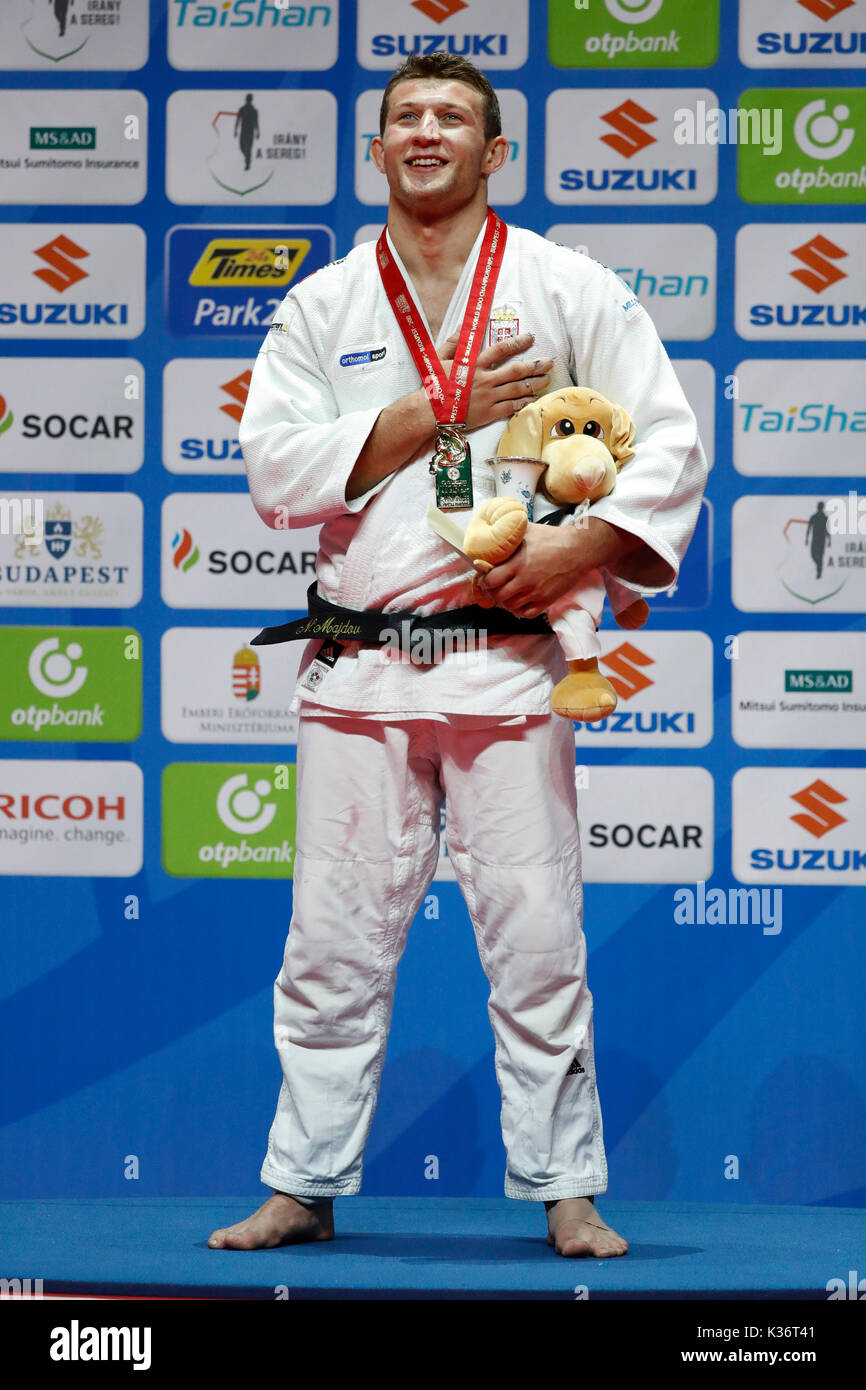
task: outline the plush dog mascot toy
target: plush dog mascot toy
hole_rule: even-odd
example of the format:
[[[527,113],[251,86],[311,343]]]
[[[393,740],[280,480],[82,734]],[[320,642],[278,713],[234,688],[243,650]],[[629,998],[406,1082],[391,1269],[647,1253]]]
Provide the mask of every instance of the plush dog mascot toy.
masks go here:
[[[626,411],[591,389],[573,386],[544,396],[523,408],[507,426],[497,449],[498,459],[533,459],[547,464],[537,487],[558,506],[595,501],[613,491],[619,468],[635,455],[631,445],[635,429]],[[547,618],[559,638],[568,663],[568,675],[555,686],[551,700],[553,711],[576,722],[598,722],[611,714],[617,703],[616,691],[598,669],[599,640],[596,634],[604,599],[604,582],[599,571],[590,571],[573,591],[548,609]],[[464,548],[482,573],[508,558],[521,543],[529,521],[525,504],[513,498],[501,496],[485,501],[465,529]],[[650,610],[641,598],[629,603],[614,615],[619,626],[630,629],[642,626]],[[477,599],[485,607],[493,604],[480,590]]]

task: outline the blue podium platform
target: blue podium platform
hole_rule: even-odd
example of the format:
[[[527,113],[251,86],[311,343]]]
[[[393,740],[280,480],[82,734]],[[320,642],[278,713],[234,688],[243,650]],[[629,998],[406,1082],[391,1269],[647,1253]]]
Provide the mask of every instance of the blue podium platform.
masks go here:
[[[250,1252],[210,1250],[206,1243],[211,1230],[240,1220],[261,1203],[261,1195],[246,1199],[178,1198],[11,1200],[0,1202],[0,1241],[4,1278],[41,1279],[44,1293],[215,1299],[511,1298],[520,1299],[685,1299],[778,1298],[827,1300],[828,1283],[864,1266],[866,1210],[859,1208],[712,1205],[676,1202],[599,1202],[606,1220],[630,1240],[628,1256],[612,1259],[564,1259],[546,1244],[543,1204],[498,1199],[343,1198],[335,1201],[335,1241]]]

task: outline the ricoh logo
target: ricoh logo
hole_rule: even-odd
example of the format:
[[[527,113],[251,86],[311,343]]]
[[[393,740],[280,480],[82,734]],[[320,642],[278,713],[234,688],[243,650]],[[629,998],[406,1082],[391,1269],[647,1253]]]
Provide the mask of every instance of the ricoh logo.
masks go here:
[[[214,462],[227,461],[242,462],[243,456],[236,434],[230,438],[213,438],[187,437],[180,441],[180,457],[186,461],[208,460]],[[239,424],[245,407],[252,375],[252,371],[248,369],[231,380],[218,387],[229,399],[219,405],[219,411]]]
[[[803,30],[763,31],[757,34],[756,47],[758,54],[768,57],[783,55],[797,57],[823,55],[832,59],[866,52],[866,33],[852,29],[838,28],[807,32]],[[854,7],[855,0],[796,0],[801,9],[827,26]],[[808,22],[803,14],[802,19]]]

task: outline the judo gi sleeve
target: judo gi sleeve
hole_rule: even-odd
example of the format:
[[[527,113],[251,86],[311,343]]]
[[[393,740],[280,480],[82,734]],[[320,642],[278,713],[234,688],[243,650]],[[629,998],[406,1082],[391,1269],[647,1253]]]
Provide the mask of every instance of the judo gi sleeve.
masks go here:
[[[626,284],[612,271],[593,263],[592,291],[566,295],[566,319],[574,349],[573,371],[579,384],[595,388],[628,411],[635,425],[634,456],[620,471],[613,493],[593,504],[591,514],[641,538],[646,546],[624,557],[605,577],[637,592],[654,593],[668,588],[677,578],[681,562],[696,526],[707,475],[707,464],[694,416],[651,318]]]
[[[341,414],[332,387],[317,358],[301,305],[288,295],[257,356],[238,434],[254,507],[266,524],[277,529],[305,528],[363,508],[390,479],[389,474],[360,496],[347,501],[345,491],[349,475],[383,407],[377,406]]]

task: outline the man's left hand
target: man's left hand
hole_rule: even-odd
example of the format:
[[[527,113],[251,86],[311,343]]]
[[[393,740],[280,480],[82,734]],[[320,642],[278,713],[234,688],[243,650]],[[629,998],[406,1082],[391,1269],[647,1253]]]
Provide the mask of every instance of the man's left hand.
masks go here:
[[[547,611],[548,607],[570,590],[587,571],[613,564],[621,555],[643,545],[638,538],[597,518],[589,517],[585,525],[558,527],[529,523],[523,540],[513,555],[479,578],[478,585],[499,605],[520,618],[535,618]]]

